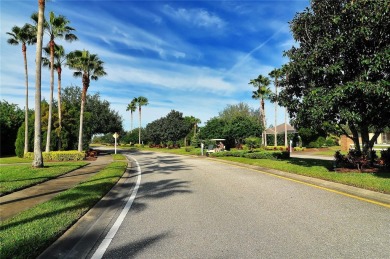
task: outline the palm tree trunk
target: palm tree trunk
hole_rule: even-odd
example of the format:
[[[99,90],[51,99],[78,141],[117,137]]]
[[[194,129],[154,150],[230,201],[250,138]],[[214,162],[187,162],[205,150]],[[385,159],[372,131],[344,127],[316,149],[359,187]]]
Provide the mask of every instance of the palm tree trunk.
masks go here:
[[[285,108],[285,147],[289,146],[288,145],[287,130],[287,108]]]
[[[277,124],[277,107],[278,105],[276,100],[275,103],[275,124],[274,128],[275,126],[274,144],[275,148],[277,145],[277,132],[276,128]],[[277,99],[277,82],[276,80],[275,87],[275,91],[276,97]]]
[[[61,139],[62,121],[61,101],[61,75],[62,71],[61,67],[59,67],[57,68],[58,78],[58,113],[59,121],[58,138],[58,150],[61,150],[62,148]]]
[[[45,6],[45,0],[38,0],[38,26],[37,36],[36,59],[36,78],[35,87],[36,91],[35,96],[35,112],[34,135],[34,159],[32,163],[33,167],[44,167],[41,146],[41,86],[41,71],[42,51],[43,29],[44,14]]]
[[[50,44],[50,86],[49,105],[48,125],[47,134],[46,148],[45,151],[48,152],[50,151],[51,135],[52,117],[52,113],[54,85],[54,42],[52,39],[49,44]]]
[[[25,94],[25,129],[24,148],[24,154],[28,152],[28,74],[27,61],[26,50],[27,52],[26,44],[23,44],[22,47],[23,56],[24,60],[25,76],[25,83],[26,87]]]
[[[132,132],[133,128],[133,113],[131,110],[131,128],[130,132]]]
[[[80,115],[80,120],[79,133],[78,150],[80,152],[82,152],[83,142],[82,135],[83,137],[83,116],[85,103],[86,97],[86,91],[87,91],[85,87],[83,87],[82,94],[81,102]]]
[[[141,105],[139,108],[139,144],[141,144]]]

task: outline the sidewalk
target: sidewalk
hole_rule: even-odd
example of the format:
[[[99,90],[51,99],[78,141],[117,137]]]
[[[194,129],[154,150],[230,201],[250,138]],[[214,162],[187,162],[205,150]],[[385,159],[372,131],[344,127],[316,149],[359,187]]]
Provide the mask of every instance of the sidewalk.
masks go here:
[[[106,153],[101,153],[95,161],[90,161],[90,164],[54,179],[42,183],[16,192],[0,197],[0,202],[1,210],[0,217],[1,221],[9,218],[15,215],[36,205],[49,200],[59,193],[68,189],[89,178],[101,170],[107,165],[113,161],[112,156]]]

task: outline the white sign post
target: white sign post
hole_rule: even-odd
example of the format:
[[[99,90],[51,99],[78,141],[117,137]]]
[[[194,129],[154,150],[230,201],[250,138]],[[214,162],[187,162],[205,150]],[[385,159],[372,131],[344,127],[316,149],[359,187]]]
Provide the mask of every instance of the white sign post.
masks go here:
[[[119,136],[120,135],[115,132],[115,134],[113,134],[114,140],[115,138],[115,154],[117,154],[117,149],[116,151],[117,143],[117,139]]]

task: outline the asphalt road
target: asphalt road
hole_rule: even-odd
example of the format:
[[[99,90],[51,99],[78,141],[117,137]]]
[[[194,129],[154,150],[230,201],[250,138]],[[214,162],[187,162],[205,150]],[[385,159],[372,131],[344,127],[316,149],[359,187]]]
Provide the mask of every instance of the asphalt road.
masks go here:
[[[136,196],[129,211],[104,254],[103,258],[390,258],[390,209],[331,192],[244,168],[237,167],[201,158],[152,153],[130,154],[139,163],[142,173],[142,179]],[[100,240],[88,256],[92,256],[100,242]]]

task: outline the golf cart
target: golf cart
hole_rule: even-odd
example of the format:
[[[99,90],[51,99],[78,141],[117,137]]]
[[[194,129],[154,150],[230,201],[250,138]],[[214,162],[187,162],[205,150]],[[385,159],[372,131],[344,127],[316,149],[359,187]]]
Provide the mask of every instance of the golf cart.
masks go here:
[[[225,141],[225,139],[210,139],[210,142],[212,142],[215,144],[209,144],[206,152],[206,156],[209,156],[210,153],[220,152],[221,151],[225,151],[225,144],[224,146],[223,141]]]

